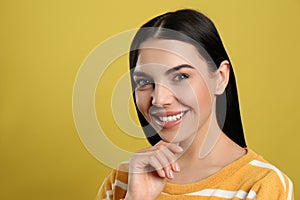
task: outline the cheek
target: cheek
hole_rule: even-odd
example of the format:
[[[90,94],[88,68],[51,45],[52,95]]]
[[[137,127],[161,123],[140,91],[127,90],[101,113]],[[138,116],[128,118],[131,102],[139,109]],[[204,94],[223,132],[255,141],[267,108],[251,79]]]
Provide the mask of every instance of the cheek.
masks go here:
[[[212,109],[212,97],[210,92],[207,87],[202,87],[197,90],[202,92],[196,92],[197,99],[197,103],[200,111],[200,114],[204,114],[205,115],[211,111]]]
[[[204,82],[199,82],[192,84],[191,84],[183,90],[177,93],[181,102],[181,103],[185,104],[193,108],[195,112],[200,112],[201,114],[205,114],[211,110],[212,102],[212,97],[210,92],[207,86]]]
[[[135,94],[136,103],[137,107],[142,114],[143,114],[145,118],[151,105],[151,95],[148,95],[147,92],[136,91]]]

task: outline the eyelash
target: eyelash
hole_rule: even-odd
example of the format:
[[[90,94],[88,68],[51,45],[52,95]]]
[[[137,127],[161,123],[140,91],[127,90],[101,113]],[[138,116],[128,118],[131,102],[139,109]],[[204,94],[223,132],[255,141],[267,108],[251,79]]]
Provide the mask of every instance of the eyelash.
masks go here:
[[[136,80],[135,82],[137,86],[137,88],[139,88],[144,87],[148,85],[152,85],[154,82],[152,80],[146,79],[141,78],[141,79]],[[143,82],[145,83],[142,83]]]
[[[190,78],[189,77],[189,75],[184,73],[179,73],[175,74],[175,76],[173,77],[173,81],[178,82],[182,80]]]
[[[154,81],[149,79],[143,78],[139,79],[138,79],[135,81],[137,88],[141,88],[145,87],[149,85],[153,85],[154,83]],[[184,73],[176,73],[172,79],[172,81],[176,82],[180,82],[181,81],[189,78],[189,75]]]

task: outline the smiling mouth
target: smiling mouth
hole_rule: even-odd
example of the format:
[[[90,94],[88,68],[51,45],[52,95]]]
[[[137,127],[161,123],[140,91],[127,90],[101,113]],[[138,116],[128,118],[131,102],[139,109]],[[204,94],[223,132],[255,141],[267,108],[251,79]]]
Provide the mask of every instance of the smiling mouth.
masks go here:
[[[151,114],[152,116],[155,120],[154,120],[156,123],[164,128],[171,128],[175,126],[181,122],[184,115],[189,111],[184,111],[180,112],[173,112],[159,113]]]
[[[173,122],[178,120],[182,118],[184,114],[184,112],[182,112],[180,113],[175,115],[167,116],[157,116],[160,121],[163,122]]]

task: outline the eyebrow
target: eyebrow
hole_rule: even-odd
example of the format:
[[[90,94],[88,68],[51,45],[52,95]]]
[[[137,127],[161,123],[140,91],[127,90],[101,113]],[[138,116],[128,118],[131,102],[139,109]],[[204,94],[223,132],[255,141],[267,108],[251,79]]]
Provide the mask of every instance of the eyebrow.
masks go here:
[[[165,72],[165,75],[169,75],[171,73],[178,71],[183,68],[188,68],[193,69],[195,68],[187,64],[181,64],[183,65],[179,65],[170,69]]]
[[[195,69],[195,68],[187,64],[183,64],[176,66],[170,69],[165,72],[165,75],[168,75],[174,72],[178,71],[183,68]],[[143,76],[148,77],[150,76],[146,73],[138,71],[134,71],[133,74],[133,76]]]

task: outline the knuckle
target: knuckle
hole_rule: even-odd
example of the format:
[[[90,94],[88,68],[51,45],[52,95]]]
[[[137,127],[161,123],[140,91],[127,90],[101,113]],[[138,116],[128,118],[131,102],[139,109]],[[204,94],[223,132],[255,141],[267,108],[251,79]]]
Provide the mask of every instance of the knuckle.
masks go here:
[[[155,162],[155,157],[156,156],[152,155],[150,157],[149,155],[149,159],[151,162]]]
[[[151,156],[150,155],[149,160],[151,164],[151,165],[155,165],[156,167],[157,163],[156,165],[156,160],[155,156]]]
[[[157,149],[164,148],[168,145],[166,142],[165,142],[161,140],[160,142],[159,142],[155,145],[153,146],[156,147]]]
[[[157,156],[156,157],[160,155],[161,153],[161,151],[160,150],[156,150],[153,152],[153,156]]]
[[[159,145],[155,148],[158,150],[163,150],[165,148],[164,145]]]
[[[167,171],[171,170],[171,169],[170,165],[168,165],[163,168]]]

